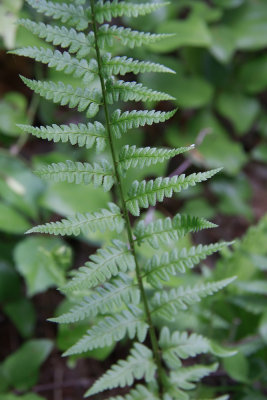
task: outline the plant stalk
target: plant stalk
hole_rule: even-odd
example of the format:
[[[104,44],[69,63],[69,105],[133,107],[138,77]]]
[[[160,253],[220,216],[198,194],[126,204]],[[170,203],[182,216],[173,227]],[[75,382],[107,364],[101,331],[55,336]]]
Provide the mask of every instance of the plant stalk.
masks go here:
[[[164,388],[164,372],[161,360],[161,355],[154,326],[152,320],[147,298],[144,287],[141,274],[141,270],[139,265],[135,248],[135,244],[132,232],[129,214],[126,205],[121,175],[120,174],[116,157],[116,153],[112,135],[110,117],[108,107],[107,96],[100,51],[97,38],[97,25],[95,15],[95,0],[91,0],[92,22],[95,39],[95,47],[101,86],[103,98],[103,103],[105,115],[107,131],[109,140],[115,175],[118,186],[118,190],[123,213],[126,223],[126,228],[131,252],[135,260],[137,280],[145,310],[146,318],[149,328],[149,333],[154,359],[156,363],[157,369],[159,392],[160,399],[163,400]]]

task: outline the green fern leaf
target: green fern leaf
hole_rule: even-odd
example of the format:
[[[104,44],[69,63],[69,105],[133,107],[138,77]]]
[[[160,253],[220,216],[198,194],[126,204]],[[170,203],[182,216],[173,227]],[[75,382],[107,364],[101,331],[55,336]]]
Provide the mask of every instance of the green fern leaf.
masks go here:
[[[232,243],[223,242],[203,246],[199,245],[196,247],[191,247],[188,251],[185,247],[181,251],[175,248],[171,253],[165,252],[161,256],[155,255],[150,259],[144,268],[145,272],[146,273],[142,276],[147,278],[147,280],[153,287],[160,288],[162,287],[162,281],[169,281],[171,276],[175,276],[178,272],[183,273],[186,271],[186,268],[192,268],[208,256],[223,249],[223,248],[232,244]]]
[[[136,17],[145,15],[153,12],[168,4],[167,2],[163,3],[156,3],[131,4],[127,2],[123,1],[118,2],[118,0],[108,1],[103,2],[103,0],[99,0],[96,5],[95,10],[95,15],[97,22],[102,24],[105,20],[110,22],[112,18],[121,17]]]
[[[218,226],[202,218],[192,216],[183,214],[177,214],[172,218],[168,217],[163,219],[158,219],[155,221],[147,224],[142,220],[138,222],[134,231],[135,236],[137,241],[139,245],[144,242],[148,242],[150,246],[155,249],[159,249],[161,244],[165,244],[170,242],[172,240],[178,240],[185,236],[187,233],[199,231],[203,229],[214,228]]]
[[[100,26],[98,33],[98,41],[100,46],[104,48],[108,47],[112,47],[115,43],[115,41],[125,46],[129,46],[131,48],[135,48],[133,47],[148,45],[156,42],[173,36],[173,34],[154,34],[148,33],[132,30],[129,28],[119,27],[115,25],[111,26],[107,24]]]
[[[200,381],[204,377],[209,375],[217,370],[218,366],[218,362],[208,366],[202,365],[198,365],[190,367],[181,368],[176,371],[172,371],[170,375],[170,380],[172,384],[177,385],[180,389],[187,390],[191,390],[196,387],[195,383]]]
[[[146,110],[136,111],[130,111],[132,112],[127,111],[123,113],[119,110],[115,110],[111,117],[111,127],[112,131],[117,138],[120,138],[122,134],[126,133],[129,129],[136,128],[147,125],[151,125],[157,123],[163,122],[173,117],[177,110],[175,110],[168,112],[162,112],[153,110],[151,111]]]
[[[173,193],[177,193],[181,191],[186,189],[191,186],[194,186],[198,183],[205,181],[210,178],[221,170],[221,168],[216,169],[212,170],[202,173],[194,173],[188,176],[183,175],[177,175],[170,178],[169,177],[165,178],[160,177],[154,180],[147,181],[143,180],[142,182],[134,181],[128,193],[129,197],[127,201],[127,207],[130,212],[135,216],[140,216],[140,208],[147,208],[150,206],[155,206],[156,202],[163,202],[165,197],[169,198],[172,197]]]
[[[101,95],[99,91],[95,89],[91,91],[86,88],[82,89],[80,88],[74,89],[70,84],[66,85],[61,82],[55,83],[53,82],[39,81],[28,79],[24,77],[20,77],[26,85],[36,93],[40,94],[43,97],[48,100],[53,100],[54,103],[58,103],[63,106],[67,105],[71,108],[77,107],[79,112],[86,111],[86,115],[89,119],[93,117],[98,113],[101,102]]]
[[[34,227],[26,232],[27,234],[34,233],[40,233],[58,235],[64,236],[67,235],[72,235],[76,236],[82,233],[86,235],[97,230],[104,232],[107,230],[116,231],[119,233],[121,233],[124,227],[124,222],[119,208],[116,204],[112,203],[108,203],[109,208],[100,210],[92,213],[80,214],[80,213],[75,216],[64,219],[60,221],[48,223]]]
[[[17,126],[21,128],[25,132],[30,133],[38,138],[47,139],[48,141],[61,142],[65,143],[68,142],[73,145],[77,144],[80,148],[84,146],[88,149],[96,145],[96,150],[99,152],[104,150],[106,146],[107,142],[107,134],[105,129],[103,125],[99,122],[93,122],[95,123],[79,124],[61,125],[59,126],[55,124],[51,126],[42,127],[38,128],[27,125],[22,125],[18,124]]]
[[[12,54],[28,57],[34,59],[39,62],[46,64],[50,67],[55,67],[57,71],[63,71],[67,74],[71,74],[77,78],[83,78],[84,83],[90,83],[95,77],[97,73],[97,64],[95,59],[91,59],[89,63],[84,59],[79,60],[73,57],[67,52],[53,51],[49,49],[40,48],[34,47],[28,47],[20,49],[9,52]]]
[[[136,335],[140,343],[144,341],[146,337],[148,326],[143,320],[143,316],[140,310],[132,308],[131,310],[123,310],[122,313],[111,316],[107,316],[89,330],[88,330],[86,335],[66,352],[65,351],[64,356],[69,356],[75,354],[80,354],[96,348],[100,348],[111,345],[113,343],[122,340],[127,334],[130,339],[133,339]]]
[[[90,389],[86,392],[85,396],[91,396],[109,389],[112,389],[118,387],[132,386],[135,379],[143,379],[143,377],[146,382],[150,382],[153,378],[155,373],[156,367],[153,360],[153,355],[152,351],[145,346],[139,343],[135,343],[133,348],[131,350],[129,355],[126,360],[120,360],[107,371],[100,379],[96,381]]]
[[[135,388],[130,391],[129,393],[122,397],[123,396],[118,396],[109,398],[108,400],[159,400],[159,399],[156,394],[150,392],[145,386],[138,384]]]
[[[146,87],[139,83],[135,82],[125,82],[121,80],[115,81],[109,80],[106,85],[107,91],[107,97],[109,104],[114,104],[112,103],[117,102],[120,100],[125,102],[130,101],[137,101],[135,102],[141,101],[145,102],[146,101],[157,101],[170,100],[174,100],[174,98],[168,94],[152,90]]]
[[[99,248],[95,254],[89,257],[91,261],[85,263],[85,265],[74,272],[74,276],[63,289],[66,292],[76,290],[89,289],[105,282],[113,276],[117,276],[121,272],[133,271],[135,268],[135,261],[133,256],[129,250],[126,244],[118,240],[113,240],[112,245],[105,248]]]
[[[141,148],[134,146],[125,145],[122,149],[119,156],[120,167],[124,170],[128,170],[130,168],[142,168],[153,165],[161,163],[177,155],[185,152],[190,150],[195,147],[193,146],[174,149],[154,148],[149,147]]]
[[[112,167],[108,161],[104,160],[99,163],[90,164],[88,163],[74,162],[67,159],[66,163],[53,163],[50,165],[43,166],[38,170],[34,172],[42,178],[49,181],[60,182],[68,181],[68,183],[85,184],[89,184],[93,183],[95,187],[103,186],[104,191],[109,191],[112,187],[114,183],[114,173]]]
[[[160,316],[169,320],[174,319],[177,314],[181,310],[185,310],[191,305],[201,301],[201,299],[214,294],[228,285],[236,279],[236,277],[232,277],[220,281],[212,282],[205,283],[196,285],[193,288],[189,287],[185,288],[181,286],[177,288],[174,288],[168,291],[158,292],[155,295],[152,300],[153,308],[152,313]]]
[[[57,20],[59,20],[63,23],[68,23],[68,25],[76,27],[79,30],[85,30],[88,26],[88,19],[86,15],[82,6],[70,4],[62,3],[58,3],[53,1],[39,0],[26,0],[29,5],[34,8],[39,12],[46,16],[51,17]]]
[[[148,72],[169,73],[176,73],[173,70],[163,65],[156,63],[145,61],[134,60],[133,58],[127,58],[126,56],[118,57],[120,56],[112,57],[110,53],[106,53],[102,58],[104,71],[107,76],[114,75],[124,75],[127,73],[131,72],[135,74]]]
[[[162,351],[162,355],[165,362],[173,369],[179,369],[182,365],[181,359],[182,361],[191,357],[195,357],[200,354],[210,353],[216,356],[223,357],[229,357],[235,355],[236,351],[221,348],[220,346],[214,345],[214,343],[205,337],[202,336],[195,333],[181,332],[175,331],[177,332],[170,333],[169,328],[165,327],[161,330],[159,344]]]
[[[119,274],[118,279],[114,280],[110,283],[106,283],[100,287],[96,288],[89,297],[85,297],[83,301],[80,304],[76,305],[66,313],[56,318],[49,319],[50,321],[64,324],[77,322],[89,317],[94,317],[99,314],[106,314],[115,312],[126,304],[133,304],[138,305],[140,301],[140,292],[136,285],[133,284],[131,279],[126,274]]]
[[[92,50],[95,41],[93,33],[86,35],[81,32],[77,32],[74,28],[69,29],[62,27],[47,25],[41,22],[37,23],[27,19],[20,19],[19,23],[34,34],[45,40],[50,43],[52,43],[56,46],[60,45],[63,48],[69,48],[69,53],[76,53],[77,57],[83,57],[88,56]]]

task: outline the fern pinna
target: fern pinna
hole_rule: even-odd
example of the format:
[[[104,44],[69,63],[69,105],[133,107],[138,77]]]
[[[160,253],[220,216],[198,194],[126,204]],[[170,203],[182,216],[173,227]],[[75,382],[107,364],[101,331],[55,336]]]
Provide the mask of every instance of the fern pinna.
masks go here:
[[[148,224],[142,219],[131,225],[130,214],[138,218],[142,209],[147,209],[183,190],[207,180],[217,173],[220,169],[204,172],[132,182],[130,189],[126,192],[124,183],[129,169],[138,167],[142,168],[163,162],[193,147],[171,149],[129,146],[124,146],[118,154],[116,141],[127,134],[130,129],[166,121],[174,115],[176,110],[165,112],[152,110],[122,111],[111,106],[118,102],[135,101],[152,102],[173,100],[168,94],[155,91],[135,82],[127,82],[116,77],[131,73],[136,74],[145,72],[174,73],[169,68],[154,62],[136,60],[125,56],[113,56],[108,51],[116,41],[127,47],[145,46],[164,38],[165,34],[151,34],[109,24],[113,17],[135,17],[156,11],[166,3],[152,2],[134,4],[128,1],[78,0],[66,3],[43,0],[27,0],[30,6],[47,16],[57,20],[58,25],[32,21],[27,19],[20,20],[20,24],[38,36],[63,50],[31,47],[14,50],[14,54],[30,57],[51,67],[80,79],[80,87],[76,88],[61,82],[37,81],[22,77],[23,82],[37,94],[58,104],[79,109],[91,122],[58,126],[54,125],[43,127],[20,126],[23,130],[43,139],[56,142],[66,142],[90,149],[95,147],[96,151],[109,153],[109,157],[94,164],[68,161],[43,167],[37,172],[42,178],[100,186],[107,192],[114,187],[118,203],[109,203],[106,208],[95,212],[76,215],[72,217],[32,228],[28,233],[44,233],[58,235],[77,235],[108,230],[114,231],[118,237],[107,246],[98,250],[85,265],[81,267],[61,290],[68,296],[86,291],[88,295],[68,312],[52,320],[59,323],[72,323],[97,316],[97,321],[80,340],[66,352],[67,356],[106,346],[123,339],[127,336],[134,342],[126,360],[120,360],[87,390],[86,397],[116,387],[130,386],[128,395],[109,398],[115,400],[154,400],[189,399],[197,381],[218,369],[218,364],[185,366],[182,361],[203,353],[218,355],[229,355],[233,353],[220,350],[205,337],[185,332],[173,331],[167,327],[169,320],[175,320],[180,311],[222,289],[231,282],[233,278],[215,282],[206,282],[190,287],[169,288],[168,282],[173,276],[184,273],[209,255],[223,248],[228,243],[220,243],[183,249],[174,248],[169,253],[163,245],[177,242],[188,233],[216,226],[204,219],[183,215],[153,220]],[[155,255],[146,261],[140,251],[145,243],[155,249]],[[166,325],[158,332],[155,321],[160,317],[167,320]],[[93,120],[101,108],[104,112],[104,122]],[[98,78],[98,84],[92,89],[91,82]],[[136,386],[132,387],[134,380],[142,380]]]

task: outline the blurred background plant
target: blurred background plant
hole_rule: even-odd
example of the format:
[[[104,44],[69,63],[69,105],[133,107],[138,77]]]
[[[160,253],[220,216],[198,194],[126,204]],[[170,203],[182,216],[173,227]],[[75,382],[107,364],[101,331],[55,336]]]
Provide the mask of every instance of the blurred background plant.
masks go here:
[[[223,173],[206,185],[190,190],[168,202],[168,208],[158,208],[156,216],[185,212],[208,218],[220,227],[189,237],[178,246],[186,247],[192,242],[209,243],[218,239],[229,240],[241,236],[231,250],[224,251],[219,259],[213,258],[190,274],[172,280],[169,285],[192,284],[201,272],[204,279],[212,277],[221,279],[234,274],[240,278],[226,291],[217,296],[215,301],[206,301],[194,308],[191,317],[180,315],[178,328],[185,328],[230,343],[239,350],[237,355],[225,360],[220,369],[200,387],[198,396],[209,397],[216,393],[230,392],[233,400],[266,399],[267,353],[267,283],[266,279],[267,263],[267,185],[267,119],[266,115],[267,95],[267,2],[263,0],[174,0],[167,8],[147,17],[125,21],[130,27],[157,32],[175,33],[173,37],[145,49],[134,50],[127,56],[161,62],[177,71],[176,75],[168,76],[143,74],[138,78],[147,85],[159,90],[167,91],[177,99],[178,113],[170,122],[159,127],[147,128],[145,135],[136,129],[126,141],[136,145],[181,146],[196,143],[196,148],[187,157],[179,156],[169,165],[165,164],[145,170],[145,176],[160,176],[177,171],[224,167]],[[27,59],[15,57],[5,52],[17,47],[32,46],[50,47],[17,23],[18,19],[32,13],[23,0],[1,0],[0,5],[0,216],[0,279],[1,327],[0,400],[78,399],[101,370],[98,360],[106,360],[106,366],[126,352],[127,343],[117,349],[109,359],[113,346],[86,355],[86,359],[61,359],[60,353],[73,344],[89,324],[77,324],[75,328],[67,326],[58,328],[45,320],[70,306],[70,302],[54,290],[64,282],[69,268],[80,266],[94,250],[97,243],[110,240],[110,235],[90,235],[64,241],[58,238],[22,236],[24,232],[33,225],[80,212],[93,211],[105,205],[111,195],[89,186],[73,186],[69,184],[46,184],[30,172],[43,163],[82,159],[94,161],[97,156],[90,151],[59,144],[44,143],[22,132],[16,125],[32,123],[37,125],[66,124],[85,121],[75,113],[31,95],[19,79],[19,75],[52,80],[58,79],[76,86],[75,78],[35,65]],[[136,180],[144,177],[144,171],[134,170]],[[171,109],[173,105],[160,104],[160,109]],[[31,14],[31,18],[39,21],[39,15]],[[150,210],[147,218],[153,217],[154,210]],[[116,52],[120,55],[121,49],[117,43]]]

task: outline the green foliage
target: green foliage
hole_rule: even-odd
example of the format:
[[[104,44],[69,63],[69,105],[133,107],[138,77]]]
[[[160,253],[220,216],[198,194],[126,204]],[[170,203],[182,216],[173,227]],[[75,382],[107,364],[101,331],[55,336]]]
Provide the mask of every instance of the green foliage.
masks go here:
[[[57,238],[29,238],[19,244],[16,253],[17,268],[25,275],[31,295],[56,282],[60,289],[73,302],[68,311],[50,320],[65,324],[90,324],[63,355],[73,357],[97,349],[110,350],[115,343],[127,338],[134,341],[129,357],[116,363],[88,390],[87,395],[94,395],[102,391],[116,387],[132,386],[135,379],[144,379],[150,385],[131,388],[126,400],[146,398],[163,400],[188,399],[186,391],[194,389],[197,382],[217,369],[217,364],[183,367],[181,360],[206,352],[219,356],[230,356],[234,354],[220,348],[202,336],[184,333],[171,333],[166,326],[158,339],[156,327],[159,317],[174,321],[177,314],[226,287],[236,279],[231,277],[172,287],[174,279],[182,279],[183,274],[214,252],[222,250],[229,243],[219,243],[182,249],[171,250],[167,247],[189,233],[216,226],[202,218],[179,214],[150,222],[138,220],[134,230],[128,214],[139,217],[142,208],[153,207],[175,194],[206,181],[219,172],[220,168],[188,175],[180,174],[148,180],[142,180],[148,173],[148,167],[166,163],[172,158],[193,149],[189,144],[177,148],[145,147],[134,146],[127,132],[131,129],[166,121],[173,117],[176,111],[136,110],[126,111],[114,108],[113,103],[133,101],[151,103],[176,101],[175,97],[162,91],[151,89],[141,82],[119,80],[113,75],[125,75],[129,72],[152,72],[174,74],[174,68],[155,62],[137,60],[119,54],[118,45],[130,47],[158,46],[157,42],[174,43],[172,32],[184,28],[184,22],[170,28],[170,34],[161,33],[155,34],[115,25],[98,25],[115,17],[135,17],[145,15],[157,10],[166,3],[137,3],[113,1],[91,0],[88,6],[82,0],[73,4],[42,0],[38,2],[28,0],[29,5],[46,16],[53,18],[64,25],[38,23],[25,19],[19,20],[22,26],[45,41],[68,51],[31,45],[12,52],[46,64],[60,73],[50,72],[47,81],[21,78],[28,87],[45,99],[83,113],[77,124],[44,126],[38,128],[20,124],[22,131],[50,141],[68,143],[87,149],[105,150],[100,157],[91,152],[93,163],[75,161],[80,157],[87,158],[89,153],[82,148],[72,162],[58,157],[39,160],[38,175],[58,187],[70,186],[78,203],[82,201],[73,183],[98,186],[108,192],[113,188],[114,203],[109,202],[107,207],[89,212],[85,198],[86,211],[73,215],[68,211],[65,219],[36,226],[26,232],[60,235],[89,235],[99,231],[112,241],[96,251],[83,266],[72,272],[72,276],[66,283],[65,274],[59,274],[58,265],[67,267],[69,259],[65,253],[53,248]],[[35,287],[32,270],[37,256],[43,257],[48,270],[52,264],[55,275],[53,282],[42,281],[42,287]],[[202,29],[189,43],[210,43],[210,38],[201,24],[196,24]],[[22,252],[30,252],[33,262],[21,262]],[[144,246],[147,242],[158,253],[146,254]],[[34,239],[38,244],[32,252],[27,249]],[[94,122],[83,123],[85,118],[96,118]],[[141,344],[148,337],[149,348]],[[171,350],[166,344],[166,338],[170,338]],[[138,174],[132,181],[137,168],[143,172]],[[195,348],[187,349],[193,339]],[[187,26],[184,32],[189,32],[191,28]],[[104,123],[96,121],[104,117]],[[56,202],[52,195],[52,204]]]
[[[57,71],[63,71],[67,74],[71,74],[75,77],[80,78],[82,77],[85,84],[91,82],[94,78],[97,73],[97,66],[94,59],[93,61],[88,63],[89,62],[85,59],[78,60],[74,57],[70,57],[72,56],[66,51],[62,53],[57,50],[53,52],[51,49],[47,49],[34,47],[28,47],[13,51],[10,53],[17,55],[31,58],[48,65],[50,67],[55,67]]]
[[[172,320],[178,314],[180,310],[185,310],[188,306],[200,301],[203,298],[212,295],[225,287],[232,282],[236,277],[227,279],[215,282],[210,282],[202,284],[198,284],[193,287],[187,287],[185,288],[181,286],[176,289],[172,289],[169,291],[157,292],[152,300],[153,307],[152,312],[157,314],[168,320],[171,318]]]
[[[155,164],[164,162],[164,161],[176,156],[177,155],[185,152],[189,150],[194,147],[187,148],[169,149],[152,148],[148,147],[142,148],[136,148],[136,146],[132,146],[126,145],[120,153],[119,158],[121,168],[126,170],[137,167],[141,168]]]
[[[113,276],[117,276],[119,272],[125,272],[134,270],[135,266],[135,261],[133,256],[129,250],[126,243],[124,243],[118,240],[114,240],[113,245],[106,248],[102,248],[98,249],[96,254],[90,257],[91,261],[87,262],[84,267],[82,267],[77,271],[75,271],[75,275],[71,281],[69,281],[64,290],[74,290],[93,287],[103,283]]]
[[[83,338],[82,338],[63,355],[68,356],[74,354],[78,354],[100,347],[104,347],[121,340],[127,335],[132,339],[136,337],[141,343],[145,340],[148,328],[147,324],[144,320],[144,314],[137,308],[129,307],[129,310],[124,310],[120,313],[118,313],[113,316],[108,316],[104,318],[97,324],[92,327]]]
[[[101,100],[101,96],[98,90],[89,91],[87,88],[83,89],[79,88],[75,89],[70,85],[65,85],[61,81],[56,84],[52,82],[44,82],[32,80],[22,77],[23,82],[31,89],[42,96],[46,99],[51,100],[62,105],[69,105],[70,108],[74,108],[77,107],[78,111],[83,111],[87,110],[86,115],[91,118],[95,116],[98,111]]]
[[[53,181],[58,182],[67,181],[70,183],[76,182],[74,183],[78,184],[82,183],[87,184],[93,183],[95,187],[103,186],[104,191],[109,191],[112,187],[114,183],[112,168],[110,164],[106,161],[104,161],[99,164],[95,163],[92,165],[88,163],[74,162],[67,160],[66,163],[53,164],[43,167],[36,172],[37,175],[44,179]]]
[[[115,230],[119,233],[122,231],[124,224],[119,207],[112,203],[108,203],[109,209],[103,209],[93,213],[79,214],[75,216],[64,219],[62,221],[47,223],[44,225],[40,225],[29,230],[25,233],[44,233],[58,235],[73,235],[77,236],[81,233],[87,234],[89,232],[94,232],[97,230],[104,232],[106,229]]]
[[[140,208],[147,208],[150,206],[155,206],[156,202],[163,202],[165,197],[169,198],[172,197],[173,193],[177,193],[188,188],[190,186],[194,186],[198,183],[205,181],[220,171],[220,169],[217,169],[202,173],[194,173],[186,177],[185,174],[180,175],[176,175],[170,178],[157,178],[156,180],[144,181],[140,182],[136,181],[133,182],[128,194],[127,207],[131,213],[135,216],[140,216]]]
[[[106,141],[107,141],[105,129],[103,125],[99,121],[94,123],[82,124],[75,125],[77,124],[63,125],[59,126],[54,124],[50,127],[51,126],[37,128],[27,125],[17,125],[25,132],[30,133],[35,136],[39,138],[46,139],[49,141],[60,142],[69,142],[73,145],[78,144],[79,148],[85,146],[87,149],[92,148],[95,144],[97,151],[103,151],[106,146]]]
[[[134,347],[130,353],[131,355],[125,360],[121,360],[116,364],[112,366],[110,370],[103,375],[88,391],[85,395],[90,396],[103,391],[109,389],[116,387],[132,386],[135,379],[140,379],[144,378],[146,382],[152,381],[155,373],[156,367],[153,360],[153,355],[152,351],[143,345],[139,343],[135,343]]]
[[[141,127],[139,126],[151,125],[155,123],[163,122],[171,118],[175,114],[175,110],[168,112],[162,112],[153,110],[151,111],[146,110],[142,111],[130,111],[132,112],[127,111],[123,113],[119,110],[116,110],[111,117],[111,128],[113,133],[119,138],[130,129]]]
[[[202,218],[194,217],[187,215],[176,214],[173,218],[168,217],[164,219],[158,219],[154,222],[147,224],[143,220],[139,221],[136,227],[134,232],[137,240],[140,245],[143,241],[147,241],[153,248],[158,249],[163,244],[172,240],[178,240],[185,236],[188,232],[196,232],[202,229],[215,228],[216,225]]]
[[[22,345],[18,350],[6,358],[1,365],[2,370],[5,378],[7,379],[8,385],[19,390],[27,390],[34,386],[38,379],[39,366],[43,363],[51,352],[53,345],[50,340],[42,339],[34,339],[36,340],[31,340]]]

